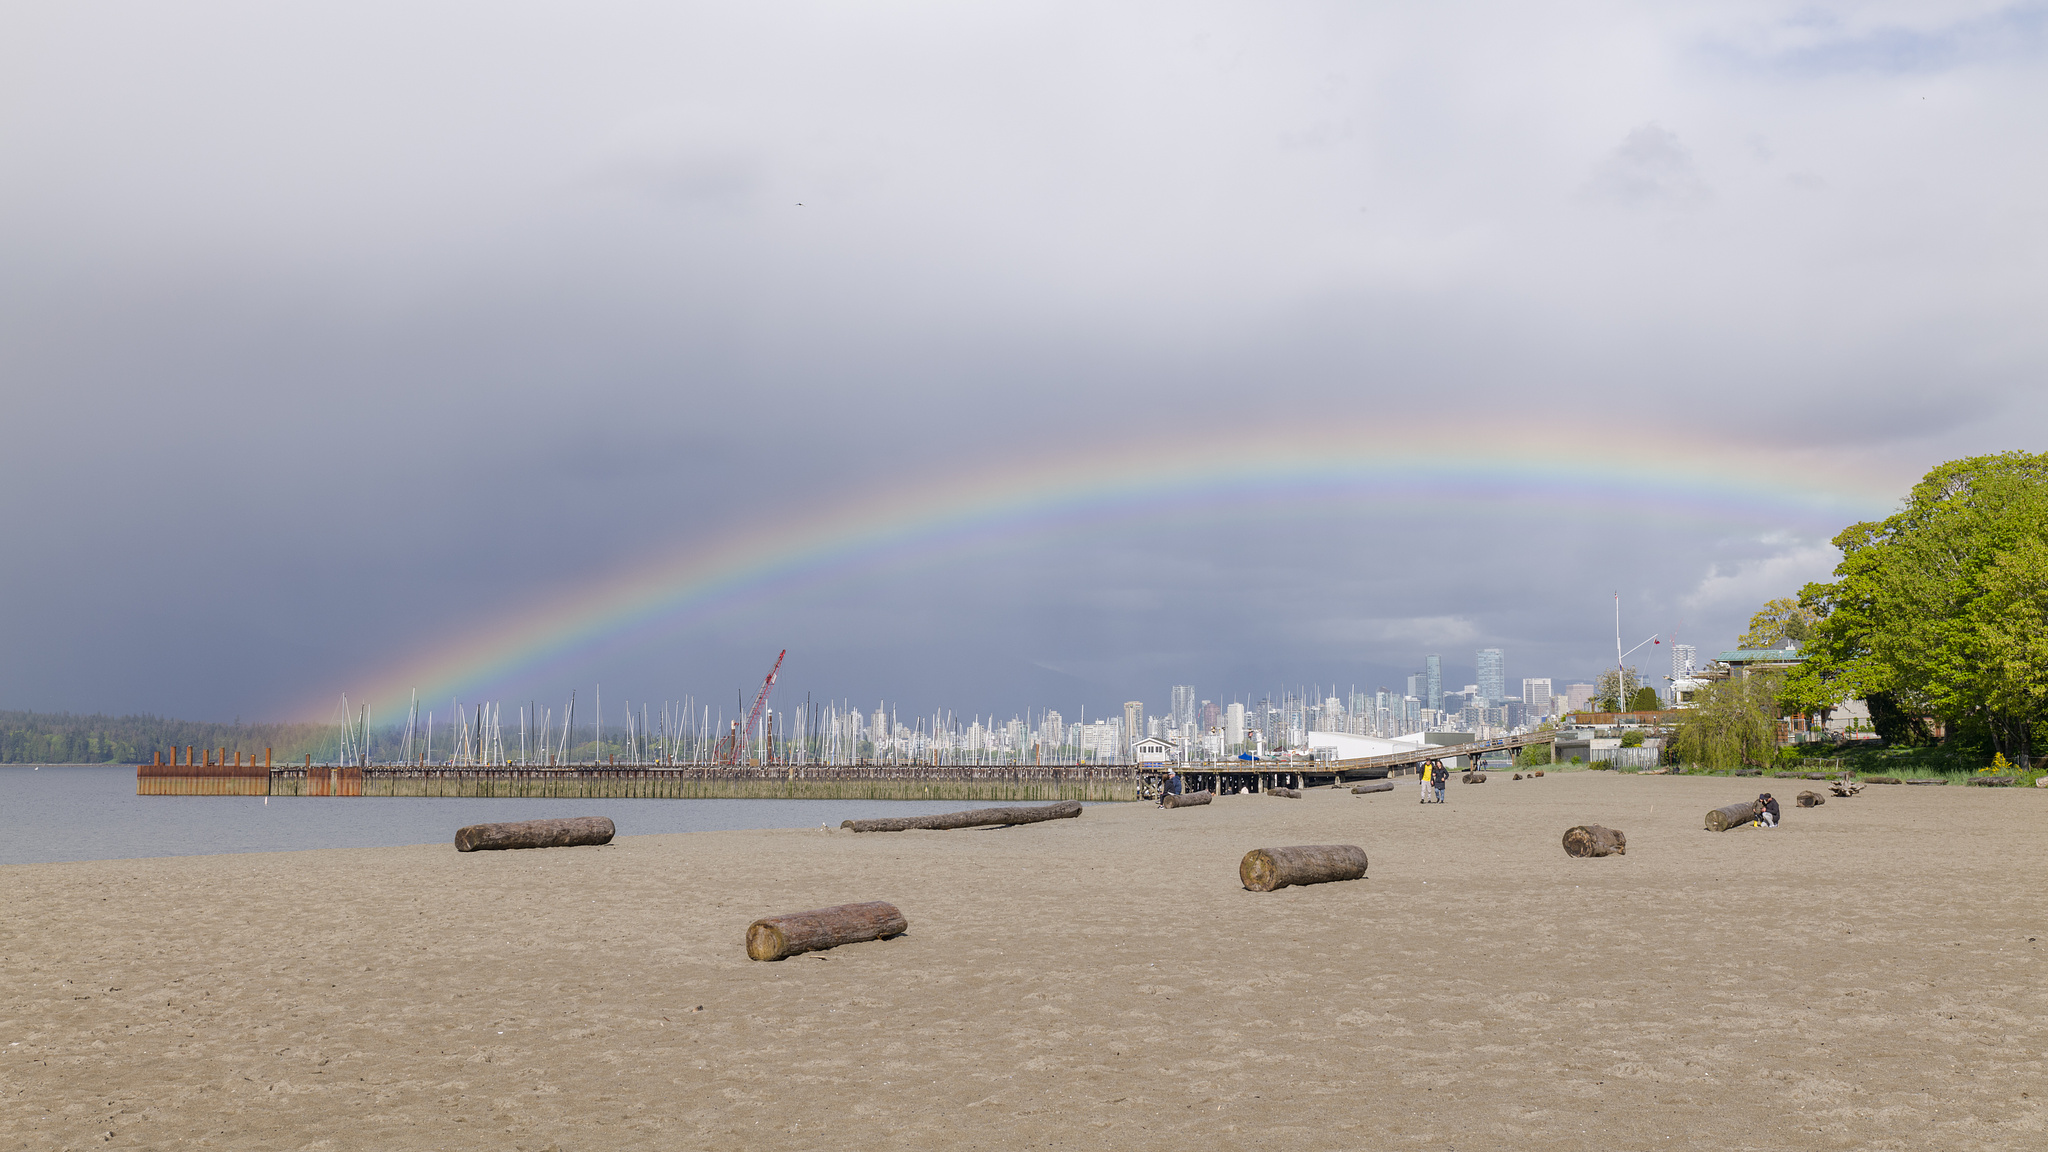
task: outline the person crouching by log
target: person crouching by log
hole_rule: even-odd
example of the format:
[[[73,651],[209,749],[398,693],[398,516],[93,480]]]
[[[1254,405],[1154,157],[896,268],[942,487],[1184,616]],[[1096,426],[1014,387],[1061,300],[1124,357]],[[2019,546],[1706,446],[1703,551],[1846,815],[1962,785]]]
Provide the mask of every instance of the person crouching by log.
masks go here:
[[[1778,825],[1780,817],[1780,808],[1779,803],[1770,793],[1765,793],[1758,796],[1759,810],[1758,824],[1766,828],[1772,828]]]
[[[1178,796],[1183,794],[1183,783],[1174,768],[1167,767],[1161,791],[1160,801],[1158,806],[1163,808],[1168,806],[1167,796]]]

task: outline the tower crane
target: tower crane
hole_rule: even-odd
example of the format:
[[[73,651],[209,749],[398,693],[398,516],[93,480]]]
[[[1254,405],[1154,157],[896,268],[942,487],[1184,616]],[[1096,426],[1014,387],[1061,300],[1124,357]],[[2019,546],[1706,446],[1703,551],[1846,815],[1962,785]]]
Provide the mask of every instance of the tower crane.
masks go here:
[[[732,730],[722,741],[714,759],[716,763],[727,765],[739,765],[744,750],[751,740],[754,730],[760,719],[786,653],[785,649],[780,651],[774,664],[759,690],[748,715],[743,723],[736,721]]]

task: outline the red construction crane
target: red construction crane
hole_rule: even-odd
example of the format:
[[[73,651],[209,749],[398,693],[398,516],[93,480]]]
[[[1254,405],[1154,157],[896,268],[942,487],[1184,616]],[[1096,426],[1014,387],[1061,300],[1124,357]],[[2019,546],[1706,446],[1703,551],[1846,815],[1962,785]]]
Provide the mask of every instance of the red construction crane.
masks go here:
[[[759,690],[750,712],[742,726],[737,722],[728,737],[722,743],[715,760],[719,764],[739,765],[744,750],[750,743],[756,726],[760,719],[786,653],[785,649],[778,653],[778,657]]]

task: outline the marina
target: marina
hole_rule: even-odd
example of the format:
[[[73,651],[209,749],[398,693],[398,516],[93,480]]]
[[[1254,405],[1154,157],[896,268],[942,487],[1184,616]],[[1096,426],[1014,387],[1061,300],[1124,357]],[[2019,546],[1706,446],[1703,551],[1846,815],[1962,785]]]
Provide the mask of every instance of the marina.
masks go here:
[[[220,750],[187,748],[136,767],[137,796],[417,797],[620,799],[847,799],[880,800],[1134,801],[1159,794],[1167,764],[946,765],[773,763],[693,765],[612,762],[571,766],[520,765],[512,763],[456,765],[345,763],[275,765],[267,749],[263,758]],[[1548,731],[1414,749],[1372,758],[1332,761],[1218,761],[1172,765],[1190,790],[1263,792],[1270,788],[1335,786],[1401,774],[1438,759],[1461,767],[1555,739]]]

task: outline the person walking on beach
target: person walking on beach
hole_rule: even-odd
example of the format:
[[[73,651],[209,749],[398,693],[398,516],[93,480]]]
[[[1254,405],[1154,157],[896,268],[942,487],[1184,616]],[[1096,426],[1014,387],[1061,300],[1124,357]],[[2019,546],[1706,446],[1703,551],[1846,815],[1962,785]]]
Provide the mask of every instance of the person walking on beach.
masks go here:
[[[1434,762],[1427,761],[1418,765],[1416,769],[1419,783],[1419,803],[1429,803],[1432,798],[1431,769]]]
[[[1781,813],[1779,802],[1769,793],[1762,793],[1758,799],[1760,809],[1758,821],[1762,827],[1771,828],[1778,826]]]
[[[1446,799],[1446,788],[1451,771],[1440,760],[1435,762],[1431,775],[1431,780],[1434,786],[1434,799],[1436,803],[1443,804]]]

